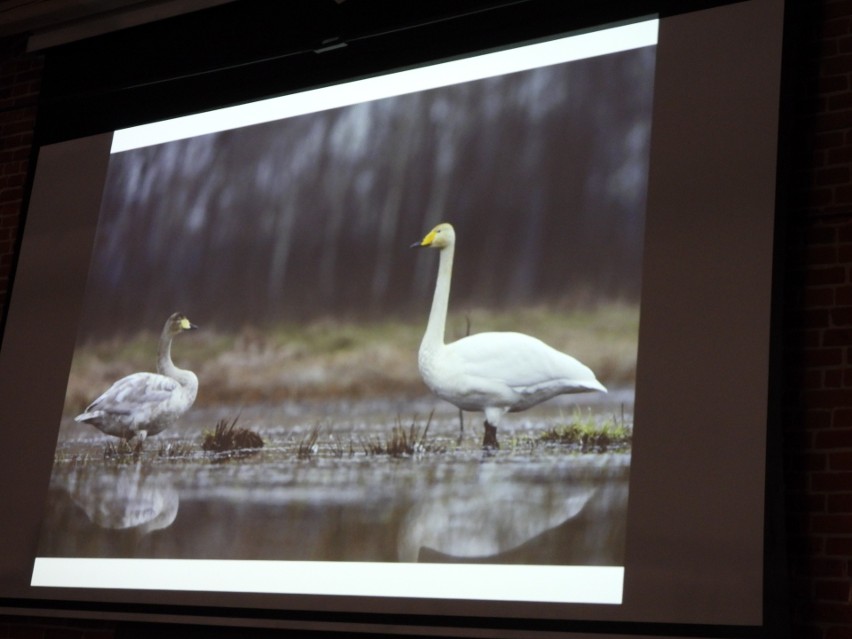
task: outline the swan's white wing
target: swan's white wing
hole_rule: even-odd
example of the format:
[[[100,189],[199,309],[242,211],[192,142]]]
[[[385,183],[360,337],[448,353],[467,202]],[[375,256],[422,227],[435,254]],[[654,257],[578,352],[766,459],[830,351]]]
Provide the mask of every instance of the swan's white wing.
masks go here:
[[[534,392],[542,386],[560,385],[566,387],[560,392],[571,392],[571,387],[576,386],[576,392],[587,390],[605,390],[589,368],[574,358],[551,347],[536,338],[524,334],[512,332],[488,332],[471,335],[447,345],[447,351],[458,370],[466,377],[500,381],[518,392]]]
[[[171,398],[175,390],[179,385],[177,381],[163,375],[148,373],[136,373],[118,380],[106,391],[88,406],[84,415],[99,412],[103,412],[115,414],[150,414],[151,410],[163,405]]]

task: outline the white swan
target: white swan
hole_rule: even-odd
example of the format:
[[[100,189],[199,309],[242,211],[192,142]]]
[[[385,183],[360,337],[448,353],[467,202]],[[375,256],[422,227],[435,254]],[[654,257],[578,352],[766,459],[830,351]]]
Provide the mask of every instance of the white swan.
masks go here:
[[[173,337],[184,331],[198,328],[181,313],[173,313],[166,322],[159,340],[157,373],[140,372],[129,375],[117,381],[74,419],[78,422],[91,424],[107,434],[126,439],[136,438],[141,442],[149,435],[155,435],[169,427],[193,405],[197,394],[198,378],[193,372],[175,367],[171,357],[171,345]]]
[[[590,369],[571,356],[560,352],[531,336],[514,332],[488,332],[471,335],[448,344],[444,343],[445,326],[448,307],[456,233],[449,223],[441,223],[411,247],[432,247],[440,250],[438,274],[431,310],[418,355],[419,370],[426,385],[439,397],[464,410],[485,412],[484,448],[498,448],[496,429],[505,412],[522,411],[561,394],[606,391]]]

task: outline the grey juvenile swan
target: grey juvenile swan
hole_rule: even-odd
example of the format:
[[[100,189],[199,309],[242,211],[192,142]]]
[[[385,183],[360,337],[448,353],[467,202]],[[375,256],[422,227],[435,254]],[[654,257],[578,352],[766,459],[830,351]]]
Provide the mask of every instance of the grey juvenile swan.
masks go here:
[[[171,346],[173,338],[181,332],[197,328],[182,314],[174,313],[166,321],[159,342],[157,369],[158,373],[140,372],[129,375],[117,381],[74,419],[78,422],[91,424],[107,434],[129,440],[135,438],[141,442],[149,435],[155,435],[169,427],[192,406],[196,398],[198,387],[198,378],[193,372],[175,367],[171,357]]]
[[[427,386],[438,396],[463,410],[485,412],[484,448],[498,448],[496,430],[500,420],[506,412],[522,411],[561,394],[591,392],[606,392],[606,388],[597,380],[592,370],[574,358],[551,347],[534,337],[517,332],[487,332],[471,335],[446,345],[444,339],[455,245],[455,231],[449,223],[441,223],[411,247],[432,247],[440,251],[437,281],[427,326],[419,349],[418,362],[420,373]]]

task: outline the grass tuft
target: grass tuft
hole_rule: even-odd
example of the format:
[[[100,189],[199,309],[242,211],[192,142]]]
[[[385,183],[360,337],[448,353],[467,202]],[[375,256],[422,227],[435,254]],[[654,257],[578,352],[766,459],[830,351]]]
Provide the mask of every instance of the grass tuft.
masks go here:
[[[321,431],[321,425],[318,423],[314,425],[309,433],[298,442],[296,453],[298,459],[303,460],[311,459],[319,450],[318,442]]]
[[[407,457],[425,453],[441,453],[446,452],[446,446],[434,441],[429,441],[427,437],[433,414],[431,412],[426,424],[421,430],[414,420],[406,429],[399,419],[388,437],[383,441],[377,438],[362,441],[362,447],[365,453],[372,456],[385,455],[392,457]]]
[[[602,422],[598,422],[590,412],[585,414],[577,409],[571,422],[553,427],[541,433],[537,438],[539,442],[547,444],[554,444],[572,447],[584,453],[595,452],[599,453],[628,450],[632,444],[632,427],[626,424],[623,415],[619,418],[615,416]]]
[[[166,441],[161,441],[157,453],[158,458],[173,459],[181,459],[191,457],[193,453],[193,447],[189,442],[181,441],[172,442]]]
[[[143,451],[144,440],[134,439],[129,440],[121,439],[117,441],[108,441],[105,447],[103,454],[104,461],[116,461],[121,462],[134,461],[138,461]]]
[[[229,422],[224,419],[218,421],[213,432],[205,431],[202,446],[203,450],[216,453],[251,450],[262,448],[264,443],[260,435],[249,429],[236,426],[238,417]]]

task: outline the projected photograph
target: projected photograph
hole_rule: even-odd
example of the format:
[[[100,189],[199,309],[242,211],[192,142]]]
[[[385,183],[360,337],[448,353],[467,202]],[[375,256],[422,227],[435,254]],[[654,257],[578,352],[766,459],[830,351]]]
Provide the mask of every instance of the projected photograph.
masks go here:
[[[104,191],[68,381],[38,553],[39,558],[230,560],[249,561],[615,567],[624,566],[655,48],[644,47],[302,113],[290,117],[112,152]]]

